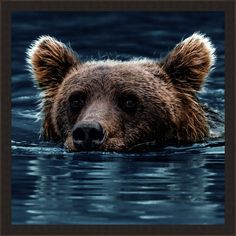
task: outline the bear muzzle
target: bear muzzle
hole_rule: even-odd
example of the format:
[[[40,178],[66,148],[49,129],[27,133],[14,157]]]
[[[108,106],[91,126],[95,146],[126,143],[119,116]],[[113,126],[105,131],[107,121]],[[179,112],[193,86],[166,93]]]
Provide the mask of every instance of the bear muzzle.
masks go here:
[[[77,123],[73,129],[72,134],[74,146],[79,150],[95,150],[99,148],[101,146],[105,139],[105,132],[101,125],[98,122],[94,121],[83,121],[85,122],[81,122]]]

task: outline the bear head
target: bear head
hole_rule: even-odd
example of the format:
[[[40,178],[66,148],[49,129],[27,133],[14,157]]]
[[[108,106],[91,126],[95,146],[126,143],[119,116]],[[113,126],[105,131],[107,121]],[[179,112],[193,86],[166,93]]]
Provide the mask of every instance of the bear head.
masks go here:
[[[50,36],[43,36],[33,42],[27,52],[27,60],[28,66],[41,92],[42,135],[47,140],[62,141],[67,149],[72,151],[89,150],[121,151],[134,149],[147,143],[166,144],[170,142],[183,143],[200,142],[209,136],[209,127],[204,111],[197,98],[196,94],[201,88],[215,61],[215,50],[208,37],[199,33],[194,34],[177,44],[164,59],[159,61],[147,59],[132,59],[128,61],[108,60],[82,62],[74,51],[63,43]]]

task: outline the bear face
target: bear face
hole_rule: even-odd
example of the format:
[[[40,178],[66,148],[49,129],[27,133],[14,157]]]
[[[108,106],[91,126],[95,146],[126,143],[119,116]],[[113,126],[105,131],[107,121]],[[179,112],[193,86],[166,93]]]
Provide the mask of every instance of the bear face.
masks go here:
[[[89,150],[121,151],[134,149],[139,146],[146,143],[165,144],[169,142],[185,143],[202,141],[209,136],[209,129],[203,108],[199,103],[195,93],[199,91],[215,60],[214,54],[215,50],[208,38],[200,34],[196,33],[178,44],[163,60],[159,61],[146,59],[125,61],[110,60],[81,62],[75,52],[64,44],[49,36],[42,36],[32,44],[27,53],[27,60],[28,66],[42,92],[41,110],[42,118],[42,133],[46,140],[62,141],[67,149],[72,151]]]

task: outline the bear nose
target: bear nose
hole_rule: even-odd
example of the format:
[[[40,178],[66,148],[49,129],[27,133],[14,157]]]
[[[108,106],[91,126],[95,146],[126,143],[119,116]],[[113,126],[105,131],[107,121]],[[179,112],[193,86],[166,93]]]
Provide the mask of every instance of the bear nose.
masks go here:
[[[104,132],[102,126],[97,122],[82,122],[80,123],[74,127],[73,132],[72,131],[74,145],[79,149],[91,150],[94,149],[98,148],[102,143],[104,139]]]

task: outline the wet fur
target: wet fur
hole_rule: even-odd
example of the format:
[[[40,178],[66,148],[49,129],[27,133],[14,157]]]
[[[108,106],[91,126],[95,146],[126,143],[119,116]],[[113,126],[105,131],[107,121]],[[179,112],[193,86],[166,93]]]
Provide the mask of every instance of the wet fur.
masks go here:
[[[42,108],[41,112],[43,117],[42,132],[45,140],[63,141],[68,149],[75,151],[71,134],[73,127],[77,122],[95,120],[99,122],[106,131],[106,138],[104,143],[101,147],[102,150],[127,150],[142,143],[154,142],[158,144],[164,144],[170,141],[181,143],[198,142],[203,140],[209,136],[209,128],[205,112],[196,97],[196,92],[199,91],[212,67],[215,60],[214,54],[215,50],[208,38],[203,35],[196,33],[178,44],[161,62],[147,59],[139,60],[122,61],[112,60],[80,62],[75,52],[64,44],[48,36],[43,36],[33,43],[27,53],[27,60],[28,66],[42,92]],[[139,98],[139,107],[135,115],[131,116],[122,111],[117,104],[119,97],[127,93],[133,93]],[[76,115],[70,113],[68,102],[69,96],[79,89],[87,94],[86,106]]]

